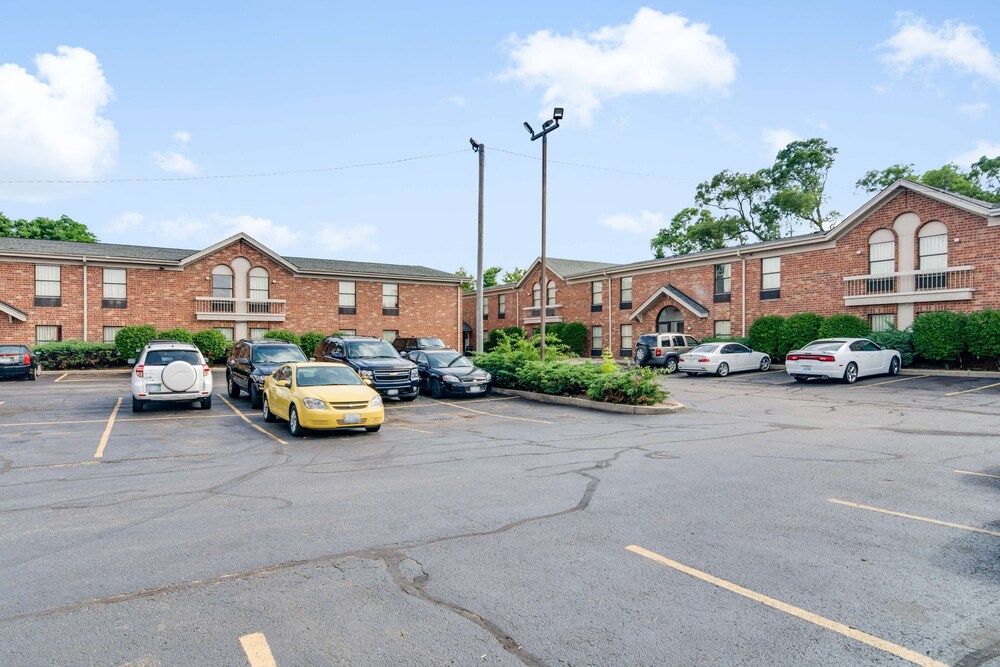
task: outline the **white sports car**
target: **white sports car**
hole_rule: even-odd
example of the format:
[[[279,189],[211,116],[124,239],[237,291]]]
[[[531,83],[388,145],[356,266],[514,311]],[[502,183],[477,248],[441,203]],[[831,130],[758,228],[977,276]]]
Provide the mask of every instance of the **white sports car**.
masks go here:
[[[888,349],[865,338],[833,338],[813,341],[800,349],[789,352],[786,358],[786,372],[800,382],[804,382],[810,378],[838,379],[852,385],[859,377],[882,374],[897,375],[901,366],[901,359],[899,351]]]
[[[678,370],[693,376],[699,374],[713,373],[719,376],[725,376],[732,372],[755,370],[767,371],[770,367],[771,361],[769,355],[761,352],[756,352],[739,343],[707,343],[698,346],[688,352],[683,353],[678,360]]]

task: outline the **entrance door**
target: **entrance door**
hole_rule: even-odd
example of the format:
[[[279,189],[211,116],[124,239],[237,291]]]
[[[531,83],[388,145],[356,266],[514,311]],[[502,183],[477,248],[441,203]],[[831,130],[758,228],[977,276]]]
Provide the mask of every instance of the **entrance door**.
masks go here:
[[[684,333],[684,323],[683,316],[678,308],[671,306],[666,306],[657,314],[657,333]]]

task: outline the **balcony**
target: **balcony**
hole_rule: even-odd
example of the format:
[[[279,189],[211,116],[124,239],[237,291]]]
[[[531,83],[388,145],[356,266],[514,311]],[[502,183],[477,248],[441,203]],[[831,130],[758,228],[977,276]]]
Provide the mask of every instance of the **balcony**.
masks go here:
[[[196,320],[209,320],[243,322],[251,321],[258,322],[285,322],[286,300],[282,299],[261,299],[206,297],[195,297],[196,303]]]
[[[529,306],[523,308],[524,314],[522,322],[525,324],[536,324],[540,323],[540,313],[541,309],[538,307]],[[546,323],[558,322],[562,322],[563,318],[561,313],[563,306],[560,304],[554,304],[546,307]]]
[[[974,291],[973,278],[974,266],[961,266],[845,277],[845,291],[844,302],[846,306],[855,306],[971,300]]]

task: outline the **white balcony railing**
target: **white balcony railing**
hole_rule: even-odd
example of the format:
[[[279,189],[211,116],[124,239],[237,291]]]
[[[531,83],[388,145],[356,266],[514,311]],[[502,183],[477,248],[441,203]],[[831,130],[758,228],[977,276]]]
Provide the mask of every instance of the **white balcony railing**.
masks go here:
[[[845,305],[864,305],[898,303],[961,300],[972,299],[974,266],[960,266],[896,272],[884,274],[873,274],[845,277]]]
[[[195,297],[196,303],[196,319],[201,320],[247,321],[285,321],[286,299],[261,299],[210,297]]]
[[[541,307],[527,306],[522,308],[523,312],[523,322],[526,324],[540,323]],[[562,321],[562,304],[554,304],[546,306],[546,322],[557,322]]]

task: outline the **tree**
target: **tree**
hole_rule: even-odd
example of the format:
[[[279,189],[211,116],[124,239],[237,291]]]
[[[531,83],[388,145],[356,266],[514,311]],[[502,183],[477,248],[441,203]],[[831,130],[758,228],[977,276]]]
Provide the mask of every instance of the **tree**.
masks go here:
[[[984,155],[972,166],[970,173],[971,178],[977,182],[986,200],[995,203],[1000,203],[1000,156],[989,158]]]
[[[492,266],[483,270],[483,287],[491,287],[499,284],[497,278],[502,270],[502,268],[498,266]]]
[[[467,292],[474,291],[476,288],[476,282],[475,277],[469,274],[464,268],[464,266],[460,266],[455,272],[455,275],[467,279],[462,284],[463,290]]]
[[[914,165],[910,164],[906,165],[899,164],[895,164],[887,168],[880,170],[870,170],[860,179],[856,183],[856,188],[869,193],[876,193],[886,188],[899,179],[906,179],[915,181],[919,181],[920,177],[914,170]]]
[[[71,241],[94,243],[99,239],[82,223],[77,222],[65,215],[56,220],[43,217],[37,217],[30,221],[22,219],[12,220],[0,213],[0,236],[10,236],[22,238]]]
[[[521,268],[515,267],[515,268],[504,273],[501,277],[502,284],[511,284],[519,282],[523,277],[525,273],[525,270]]]
[[[771,202],[788,217],[805,220],[819,231],[825,231],[825,224],[839,216],[835,210],[824,215],[822,208],[826,201],[825,186],[828,173],[833,164],[837,149],[828,145],[824,139],[814,138],[808,140],[791,142],[778,153],[771,169],[771,180],[775,191]]]
[[[938,169],[930,170],[924,173],[920,181],[926,185],[974,198],[981,199],[983,194],[977,183],[972,179],[970,174],[953,164],[947,164]]]
[[[915,172],[912,165],[903,165],[897,164],[882,170],[871,170],[855,183],[857,188],[870,193],[878,192],[889,186],[899,178],[905,178],[930,186],[992,203],[1000,203],[1000,156],[991,158],[983,156],[966,172],[954,164],[948,164],[936,169],[929,170],[921,174]]]
[[[15,236],[15,230],[14,223],[7,216],[0,212],[0,237],[11,237]]]
[[[727,241],[739,235],[739,228],[731,218],[717,219],[706,209],[686,208],[673,217],[670,228],[661,229],[649,243],[656,259],[665,258],[665,249],[672,249],[677,255],[725,247]]]

